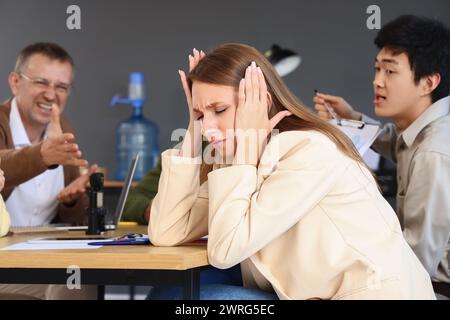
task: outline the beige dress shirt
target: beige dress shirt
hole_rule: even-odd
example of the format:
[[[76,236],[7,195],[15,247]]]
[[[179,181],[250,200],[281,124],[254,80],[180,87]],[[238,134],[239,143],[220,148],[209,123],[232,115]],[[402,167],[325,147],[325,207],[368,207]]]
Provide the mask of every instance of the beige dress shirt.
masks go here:
[[[275,291],[280,299],[435,299],[430,277],[403,237],[398,219],[394,211],[380,193],[371,172],[339,151],[334,143],[323,134],[312,131],[287,131],[273,137],[262,154],[259,166],[237,165],[216,169],[209,173],[207,181],[200,185],[200,158],[179,157],[179,150],[167,150],[162,155],[162,170],[157,194],[152,203],[148,233],[153,244],[161,246],[179,245],[208,235],[208,257],[211,265],[226,269],[241,262],[244,285],[268,291]]]
[[[396,209],[406,240],[418,257],[434,281],[450,283],[450,149],[450,117],[449,113],[450,101],[450,95],[434,103],[404,131],[399,132],[394,124],[386,124],[383,128],[382,132],[371,148],[397,163],[397,181],[398,187],[396,200]],[[369,117],[363,115],[362,120],[371,121]]]

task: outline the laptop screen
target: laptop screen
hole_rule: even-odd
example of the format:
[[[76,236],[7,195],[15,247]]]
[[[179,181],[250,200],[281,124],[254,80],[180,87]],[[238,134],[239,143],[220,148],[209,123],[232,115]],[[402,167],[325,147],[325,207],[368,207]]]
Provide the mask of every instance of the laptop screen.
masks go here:
[[[128,171],[126,180],[121,192],[118,204],[117,205],[114,217],[114,225],[116,225],[120,222],[123,212],[126,200],[131,186],[136,169],[139,158],[139,151],[132,160]]]

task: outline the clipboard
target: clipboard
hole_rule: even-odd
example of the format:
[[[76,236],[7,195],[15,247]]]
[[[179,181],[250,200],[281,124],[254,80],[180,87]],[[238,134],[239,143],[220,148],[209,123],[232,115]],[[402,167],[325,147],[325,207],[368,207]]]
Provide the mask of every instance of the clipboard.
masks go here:
[[[364,155],[379,135],[381,132],[381,125],[374,123],[368,123],[363,121],[342,119],[333,119],[329,122],[338,128],[348,136],[353,143],[362,157]]]

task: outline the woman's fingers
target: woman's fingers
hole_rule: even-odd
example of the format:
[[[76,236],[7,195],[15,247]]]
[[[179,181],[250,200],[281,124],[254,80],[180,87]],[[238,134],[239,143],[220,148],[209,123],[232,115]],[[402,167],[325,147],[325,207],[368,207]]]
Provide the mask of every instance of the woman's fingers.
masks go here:
[[[180,70],[178,70],[178,71],[185,95],[190,112],[190,116],[196,118],[196,111],[192,109],[192,98],[191,91],[189,87],[187,77],[184,71]],[[206,55],[203,51],[198,51],[197,49],[193,48],[192,52],[193,53],[188,56],[189,64],[189,72],[191,72]]]
[[[196,49],[194,47],[193,51],[195,66],[197,65],[200,60],[200,52]]]
[[[275,116],[270,119],[270,130],[271,130],[284,118],[288,116],[291,116],[292,114],[290,111],[286,110],[285,111],[281,111],[275,115]]]
[[[183,88],[187,101],[189,107],[191,107],[191,95],[188,83],[187,84],[187,79],[185,74],[184,71],[180,70],[178,70]]]
[[[238,108],[243,106],[245,103],[245,79],[241,79],[239,86],[238,103]]]
[[[251,66],[248,66],[245,73],[245,92],[246,102],[253,102],[251,101],[253,98],[252,85],[251,70]]]
[[[201,59],[202,59],[207,55],[202,51],[198,51],[198,50],[194,48],[192,52],[194,52],[188,56],[189,62],[189,72],[190,72],[197,66]]]
[[[253,101],[256,103],[260,101],[260,88],[259,79],[257,71],[257,67],[255,62],[252,62],[251,65],[251,74],[252,88],[253,92],[252,93]]]
[[[268,105],[267,92],[267,86],[265,80],[264,75],[260,67],[258,67],[257,70],[259,80],[260,88],[260,99],[262,103],[264,106]]]
[[[191,55],[188,56],[189,64],[189,72],[192,71],[195,66],[194,63],[194,57]]]
[[[247,105],[253,104],[262,105],[268,107],[267,86],[265,80],[264,75],[260,67],[257,67],[253,61],[251,65],[246,68],[245,73],[245,81],[243,81],[243,86],[244,94],[243,94],[245,101]]]
[[[267,105],[267,85],[263,74],[261,68],[256,66],[255,62],[252,62],[250,66],[246,69],[245,74],[245,94],[247,101],[251,101],[253,103],[257,103],[261,102],[263,105]]]

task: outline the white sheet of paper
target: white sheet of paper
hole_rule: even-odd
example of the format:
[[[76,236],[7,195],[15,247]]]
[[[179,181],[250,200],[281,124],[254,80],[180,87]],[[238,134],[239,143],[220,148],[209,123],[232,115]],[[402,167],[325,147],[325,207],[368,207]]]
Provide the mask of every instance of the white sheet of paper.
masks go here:
[[[45,244],[58,245],[62,244],[75,245],[82,245],[87,244],[91,242],[104,242],[102,241],[108,242],[114,240],[114,238],[100,239],[85,239],[87,240],[80,239],[72,240],[74,239],[69,239],[65,240],[59,239],[58,240],[49,238],[35,238],[37,239],[33,239],[26,241],[30,244]]]
[[[363,159],[364,161],[371,170],[376,171],[379,169],[380,158],[381,156],[373,150],[369,148],[365,153],[363,157]]]
[[[376,124],[365,124],[363,128],[361,129],[354,127],[342,125],[338,125],[335,119],[329,121],[338,128],[350,138],[356,147],[362,157],[373,143],[379,134],[380,132],[380,126]]]
[[[101,247],[99,246],[92,246],[85,243],[66,243],[68,242],[60,243],[38,243],[22,242],[0,249],[3,251],[9,251],[40,250],[58,250],[77,249],[75,250],[81,249],[85,250],[86,249],[96,249]]]

